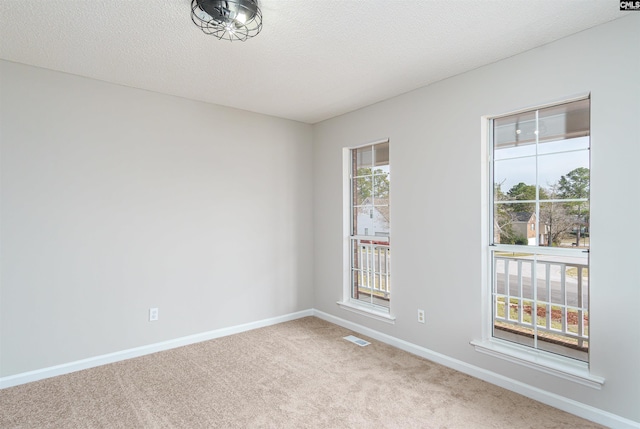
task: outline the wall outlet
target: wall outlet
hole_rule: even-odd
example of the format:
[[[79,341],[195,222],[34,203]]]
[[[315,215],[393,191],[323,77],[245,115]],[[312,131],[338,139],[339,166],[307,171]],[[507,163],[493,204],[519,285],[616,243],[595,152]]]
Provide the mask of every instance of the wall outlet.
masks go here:
[[[150,308],[149,311],[149,321],[157,321],[158,319],[159,313],[158,308]]]
[[[425,322],[425,314],[424,310],[420,309],[418,309],[418,322],[424,324]]]

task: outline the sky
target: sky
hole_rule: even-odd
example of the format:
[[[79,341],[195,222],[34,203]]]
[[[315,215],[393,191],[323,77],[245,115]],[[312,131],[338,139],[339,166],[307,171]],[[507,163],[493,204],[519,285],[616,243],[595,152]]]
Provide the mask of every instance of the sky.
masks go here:
[[[578,167],[584,167],[589,168],[589,136],[571,139],[539,144],[537,161],[538,165],[538,182],[541,187],[546,188],[550,185],[558,182],[561,176]],[[530,185],[536,184],[536,169],[535,144],[521,146],[496,149],[494,167],[494,183],[501,183],[501,190],[506,193],[511,187],[521,182]]]

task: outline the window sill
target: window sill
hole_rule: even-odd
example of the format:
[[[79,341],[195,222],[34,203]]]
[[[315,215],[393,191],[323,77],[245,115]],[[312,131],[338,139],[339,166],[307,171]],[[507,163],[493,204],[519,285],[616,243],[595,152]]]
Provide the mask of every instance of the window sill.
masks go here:
[[[588,363],[579,361],[572,359],[563,357],[498,340],[493,339],[481,341],[472,341],[470,344],[474,346],[475,350],[479,352],[515,363],[596,389],[601,389],[605,381],[604,378],[592,375],[589,371]]]
[[[337,304],[342,308],[348,311],[368,317],[391,324],[395,324],[396,318],[388,313],[376,310],[374,307],[348,301],[338,301]]]

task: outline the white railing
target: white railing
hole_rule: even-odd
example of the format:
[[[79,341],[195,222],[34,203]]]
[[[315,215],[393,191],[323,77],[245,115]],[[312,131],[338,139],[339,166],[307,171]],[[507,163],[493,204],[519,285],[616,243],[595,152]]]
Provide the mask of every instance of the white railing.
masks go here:
[[[494,322],[524,328],[524,334],[534,333],[536,338],[569,338],[581,349],[589,339],[588,330],[588,265],[560,257],[545,257],[545,260],[528,256],[523,257],[494,255],[493,295],[494,299]]]
[[[353,240],[353,251],[354,262],[353,266],[354,298],[358,298],[357,294],[364,293],[372,297],[388,300],[390,296],[390,267],[391,263],[390,248],[389,244],[381,244],[377,242],[368,240]]]

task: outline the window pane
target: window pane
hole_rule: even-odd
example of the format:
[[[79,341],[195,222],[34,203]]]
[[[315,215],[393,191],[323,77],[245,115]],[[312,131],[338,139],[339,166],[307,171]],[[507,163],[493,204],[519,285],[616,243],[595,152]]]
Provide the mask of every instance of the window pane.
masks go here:
[[[547,246],[574,248],[578,247],[583,248],[589,248],[589,207],[588,203],[544,202],[540,204],[540,246]]]
[[[554,106],[539,110],[538,117],[539,138],[540,142],[569,139],[571,138],[588,136],[590,133],[590,122],[589,99]]]
[[[356,224],[355,235],[380,236],[388,237],[390,231],[389,212],[389,206],[364,206],[355,208],[356,214]]]
[[[382,236],[389,236],[389,210],[390,168],[388,164],[388,156],[389,150],[388,143],[382,143],[376,145],[358,149],[354,149],[354,162],[355,174],[352,181],[353,195],[353,233],[357,235]],[[374,157],[376,161],[376,166],[366,165],[367,161],[371,163]]]
[[[541,143],[538,148],[538,154],[541,155],[559,152],[579,150],[585,150],[589,148],[589,137],[581,137],[565,140],[555,140]]]
[[[506,244],[529,245],[533,246],[537,244],[536,240],[538,227],[536,222],[535,203],[515,203],[511,204],[494,204],[494,244]]]
[[[529,158],[515,159],[496,161],[494,164],[494,184],[500,187],[496,189],[495,200],[512,200],[535,199],[536,167],[536,161],[534,157]],[[533,187],[533,195],[530,188],[528,189],[524,186]]]
[[[589,99],[575,101],[538,110],[538,119],[536,123],[536,110],[494,119],[494,150],[519,146],[533,145],[537,140],[541,143],[549,141],[570,139],[589,135],[590,124]]]
[[[363,240],[352,240],[352,290],[351,297],[361,302],[380,307],[389,308],[390,290],[390,269],[391,261],[389,245],[376,243],[375,241]]]
[[[388,236],[390,232],[390,225],[389,206],[383,205],[385,206],[379,205],[381,206],[373,206],[373,216],[374,226],[373,235],[380,236]]]
[[[381,168],[377,168],[374,170],[373,183],[373,192],[375,199],[375,204],[388,204],[390,181],[389,167],[388,166]],[[382,203],[378,200],[385,200],[388,202]]]
[[[538,158],[539,180],[540,186],[550,190],[550,193],[555,193],[555,198],[588,198],[589,184],[589,151],[579,151],[539,156]]]
[[[583,360],[587,360],[588,320],[588,277],[587,258],[526,254],[517,254],[502,252],[493,252],[493,304],[494,336],[503,339],[534,347],[537,343],[537,348]]]
[[[356,215],[356,224],[355,235],[374,235],[374,211],[372,206],[365,206],[361,207],[356,207],[354,208]]]
[[[355,163],[356,171],[358,171],[362,168],[371,168],[373,163],[373,148],[370,146],[364,148],[354,149],[353,151],[355,159]]]
[[[526,112],[501,118],[494,119],[494,149],[496,150],[519,146],[526,146],[535,143],[536,137],[536,120],[535,111],[531,112]]]
[[[494,336],[503,339],[530,346],[534,346],[533,333],[531,326],[531,313],[534,306],[531,298],[533,297],[532,282],[533,255],[527,254],[516,257],[511,253],[493,252],[493,306]]]
[[[528,145],[511,146],[500,148],[495,150],[494,155],[495,160],[533,156],[535,155],[536,148],[534,144],[526,144]]]
[[[583,360],[588,359],[588,257],[545,256],[539,256],[538,267],[538,276],[543,278],[543,283],[546,287],[543,293],[538,292],[539,322],[540,330],[538,348]],[[544,275],[539,274],[544,271]]]
[[[355,205],[363,205],[372,203],[372,187],[372,176],[367,176],[354,178],[355,190],[354,201]]]
[[[389,142],[384,142],[386,143],[381,143],[374,146],[375,152],[375,166],[383,166],[389,164]]]

